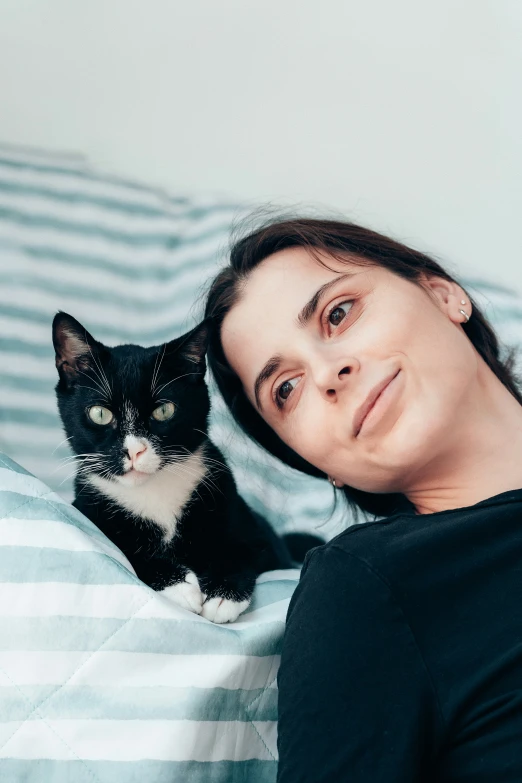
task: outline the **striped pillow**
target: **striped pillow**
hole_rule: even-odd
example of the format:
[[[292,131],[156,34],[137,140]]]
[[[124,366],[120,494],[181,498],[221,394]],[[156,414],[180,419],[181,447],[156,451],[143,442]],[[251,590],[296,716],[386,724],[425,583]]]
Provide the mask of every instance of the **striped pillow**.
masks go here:
[[[72,498],[71,468],[62,459],[69,454],[58,417],[53,389],[57,379],[49,326],[58,308],[72,313],[101,340],[113,345],[124,341],[156,345],[189,329],[201,314],[203,289],[223,260],[231,222],[241,216],[240,206],[213,198],[173,196],[161,190],[99,173],[82,157],[0,146],[0,448],[66,498]],[[326,483],[306,477],[285,467],[245,440],[214,391],[211,434],[227,456],[246,500],[281,530],[312,529],[329,538],[347,524],[346,514],[340,508],[331,519],[332,491]],[[506,342],[517,343],[522,339],[522,306],[514,294],[491,283],[470,279],[463,283],[484,305]]]

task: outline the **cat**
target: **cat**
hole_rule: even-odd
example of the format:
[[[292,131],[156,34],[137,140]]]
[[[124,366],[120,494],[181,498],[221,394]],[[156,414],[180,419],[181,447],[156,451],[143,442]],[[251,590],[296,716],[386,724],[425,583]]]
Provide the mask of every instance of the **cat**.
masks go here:
[[[182,336],[160,346],[146,348],[135,345],[108,347],[96,340],[74,317],[61,311],[53,319],[53,341],[59,378],[56,391],[59,412],[77,464],[74,506],[99,527],[126,555],[139,578],[156,591],[162,591],[179,605],[216,623],[232,622],[249,606],[257,576],[264,571],[297,566],[290,552],[294,548],[301,560],[307,549],[324,541],[301,533],[280,538],[263,518],[252,511],[238,493],[234,478],[222,454],[208,437],[209,395],[205,379],[208,324],[204,322]]]

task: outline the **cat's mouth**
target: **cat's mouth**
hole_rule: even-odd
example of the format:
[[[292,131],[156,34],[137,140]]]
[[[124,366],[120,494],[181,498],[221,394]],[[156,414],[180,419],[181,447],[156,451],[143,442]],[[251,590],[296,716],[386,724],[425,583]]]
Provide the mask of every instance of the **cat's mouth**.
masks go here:
[[[133,486],[145,483],[149,479],[153,476],[156,470],[148,472],[138,470],[132,467],[123,474],[124,475],[115,476],[116,480],[120,483],[126,486]]]

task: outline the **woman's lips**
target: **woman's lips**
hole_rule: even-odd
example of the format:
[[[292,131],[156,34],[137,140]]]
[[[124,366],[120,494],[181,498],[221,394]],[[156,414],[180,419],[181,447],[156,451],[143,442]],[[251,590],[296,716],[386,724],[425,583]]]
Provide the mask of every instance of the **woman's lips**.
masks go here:
[[[401,370],[396,370],[374,386],[362,404],[357,410],[354,416],[353,423],[353,431],[354,437],[357,437],[361,429],[365,419],[377,401],[377,400],[386,387],[396,378],[400,371]]]

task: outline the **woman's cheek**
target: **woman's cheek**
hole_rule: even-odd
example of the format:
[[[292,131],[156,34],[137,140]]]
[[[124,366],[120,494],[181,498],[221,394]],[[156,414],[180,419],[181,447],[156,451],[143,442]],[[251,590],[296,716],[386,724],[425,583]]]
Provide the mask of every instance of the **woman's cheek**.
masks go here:
[[[306,400],[302,399],[291,427],[291,436],[293,443],[288,444],[303,457],[313,463],[318,460],[322,461],[330,449],[332,439],[328,437],[329,425],[323,420],[322,411],[310,399]]]

